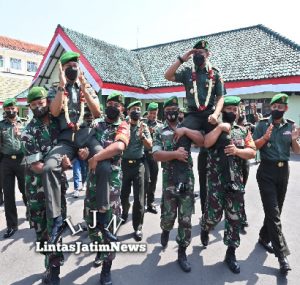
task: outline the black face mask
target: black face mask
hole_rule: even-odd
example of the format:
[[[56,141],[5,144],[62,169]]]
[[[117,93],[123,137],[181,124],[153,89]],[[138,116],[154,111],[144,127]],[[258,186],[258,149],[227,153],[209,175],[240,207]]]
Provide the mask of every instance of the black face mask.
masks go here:
[[[109,106],[105,109],[105,113],[108,119],[112,120],[116,120],[120,114],[120,111],[117,107],[113,106]]]
[[[39,107],[33,110],[32,110],[34,117],[39,118],[41,118],[45,116],[49,113],[49,106],[44,106],[46,107]]]
[[[68,80],[69,79],[70,81],[74,81],[76,80],[78,75],[78,71],[79,71],[77,67],[69,67],[65,69],[65,74]]]
[[[193,60],[194,64],[197,66],[202,66],[205,61],[205,59],[204,55],[197,53],[195,55],[194,53]]]
[[[141,112],[139,111],[135,111],[135,110],[130,113],[130,118],[135,121],[138,121],[139,120],[141,116]]]
[[[276,120],[282,118],[284,114],[285,111],[273,110],[272,110],[271,114],[272,118]]]
[[[17,112],[15,111],[5,111],[5,113],[6,117],[12,119],[16,117],[17,116]]]
[[[222,112],[223,123],[224,122],[232,124],[235,121],[236,117],[236,115],[232,112]]]
[[[179,113],[178,111],[166,111],[165,114],[166,119],[170,122],[175,122],[177,120]]]

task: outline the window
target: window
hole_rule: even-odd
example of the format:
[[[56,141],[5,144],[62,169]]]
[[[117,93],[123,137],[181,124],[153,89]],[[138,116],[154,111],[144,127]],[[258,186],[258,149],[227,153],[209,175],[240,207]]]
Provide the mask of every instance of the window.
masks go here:
[[[36,72],[37,70],[37,64],[36,62],[28,61],[27,62],[27,71],[30,72]]]
[[[4,59],[2,55],[0,55],[0,68],[4,67]]]
[[[10,59],[10,67],[13,69],[21,70],[21,59],[11,58]]]

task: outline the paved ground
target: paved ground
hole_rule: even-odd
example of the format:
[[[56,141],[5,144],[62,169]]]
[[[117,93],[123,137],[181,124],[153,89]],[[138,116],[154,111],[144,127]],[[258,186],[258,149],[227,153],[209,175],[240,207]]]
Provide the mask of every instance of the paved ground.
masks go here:
[[[232,274],[223,263],[224,254],[226,249],[222,242],[223,232],[223,222],[211,233],[209,246],[204,250],[200,243],[199,233],[200,201],[196,199],[196,210],[193,219],[193,237],[191,245],[188,249],[188,258],[192,265],[192,272],[187,274],[181,271],[176,261],[177,253],[177,246],[175,240],[177,227],[172,231],[168,248],[163,251],[160,245],[160,238],[159,215],[145,214],[144,233],[144,240],[148,245],[147,253],[131,254],[127,253],[118,255],[113,265],[112,276],[114,284],[150,284],[178,285],[185,284],[219,285],[226,284],[245,284],[249,285],[258,284],[266,285],[273,284],[290,284],[295,285],[300,284],[300,272],[298,262],[300,258],[300,248],[298,241],[300,230],[300,207],[296,204],[300,199],[299,185],[300,159],[293,156],[291,163],[291,174],[289,187],[282,215],[283,229],[292,254],[289,259],[293,269],[286,278],[281,277],[278,270],[278,263],[275,257],[267,253],[257,244],[258,232],[263,220],[263,212],[255,177],[257,166],[253,164],[251,168],[250,176],[246,191],[246,209],[250,226],[247,234],[242,236],[241,245],[237,252],[237,257],[241,265],[241,273],[237,275]],[[29,229],[25,217],[25,208],[22,203],[20,195],[17,190],[17,201],[19,217],[19,231],[11,238],[6,240],[2,239],[5,229],[4,207],[0,207],[0,285],[25,285],[40,284],[41,274],[44,270],[42,256],[34,252],[34,231]],[[99,275],[100,269],[93,268],[94,254],[84,253],[78,255],[72,254],[66,254],[66,261],[61,274],[61,284],[99,284]],[[71,189],[67,195],[68,205],[68,211],[74,223],[81,222],[84,193],[77,199],[71,198]],[[131,220],[119,230],[119,234],[122,241],[133,242]],[[63,242],[69,243],[76,241],[89,242],[85,231],[79,235],[72,236],[67,232]],[[161,177],[160,175],[156,195],[158,204],[161,194]],[[195,188],[197,193],[199,188],[197,183]]]

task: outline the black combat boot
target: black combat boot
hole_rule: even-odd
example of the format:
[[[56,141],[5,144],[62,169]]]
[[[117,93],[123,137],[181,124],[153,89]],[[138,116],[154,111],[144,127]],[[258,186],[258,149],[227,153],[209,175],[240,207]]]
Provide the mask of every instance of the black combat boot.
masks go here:
[[[57,267],[50,267],[49,270],[48,268],[44,274],[42,281],[43,281],[43,284],[52,285],[60,285],[60,278],[59,276],[60,272],[60,268],[59,266]]]
[[[286,257],[283,255],[282,255],[278,257],[279,264],[280,266],[280,270],[281,274],[286,275],[287,275],[288,271],[292,270],[291,269],[291,268],[288,261],[287,257]]]
[[[236,259],[235,252],[235,247],[229,246],[227,249],[225,259],[225,261],[231,271],[236,274],[240,273],[240,267]]]
[[[180,246],[179,245],[178,252],[178,262],[181,268],[184,272],[190,272],[191,270],[191,266],[189,262],[187,261],[186,252],[186,247]]]
[[[201,241],[204,247],[205,245],[205,248],[208,244],[209,240],[209,232],[205,230],[201,229]]]
[[[107,261],[107,260],[103,262],[102,269],[100,276],[100,284],[103,285],[112,285],[111,274],[111,269],[112,261]]]
[[[169,237],[169,233],[171,232],[164,230],[163,231],[161,235],[161,245],[164,247],[166,247],[168,243]]]

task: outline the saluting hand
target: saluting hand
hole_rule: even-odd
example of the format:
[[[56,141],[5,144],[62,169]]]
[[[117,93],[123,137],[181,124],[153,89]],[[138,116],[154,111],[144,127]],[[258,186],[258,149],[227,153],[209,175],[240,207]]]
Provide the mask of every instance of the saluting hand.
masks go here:
[[[263,138],[267,141],[269,141],[271,136],[274,125],[272,124],[270,124],[270,125],[266,131],[266,132],[263,136]]]
[[[300,128],[294,128],[292,132],[292,141],[294,141],[298,139],[300,135]]]
[[[186,62],[190,59],[191,55],[195,53],[197,50],[198,49],[193,49],[191,50],[190,50],[187,52],[182,56],[181,55],[181,59],[185,62]]]
[[[65,86],[67,82],[64,71],[63,71],[61,62],[59,62],[59,75],[60,85],[61,87],[65,87]]]
[[[139,130],[139,137],[142,141],[145,137],[144,132],[144,126],[141,122]]]

